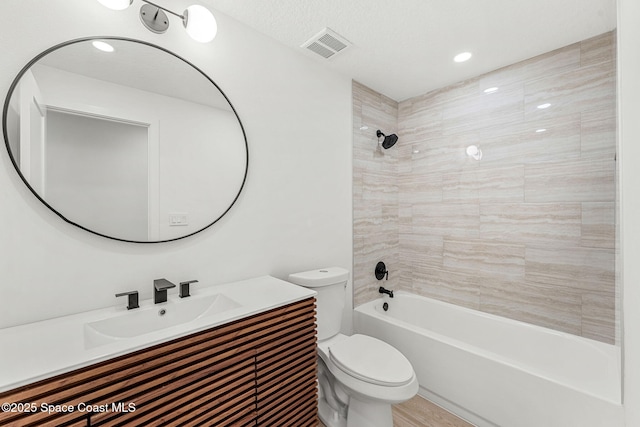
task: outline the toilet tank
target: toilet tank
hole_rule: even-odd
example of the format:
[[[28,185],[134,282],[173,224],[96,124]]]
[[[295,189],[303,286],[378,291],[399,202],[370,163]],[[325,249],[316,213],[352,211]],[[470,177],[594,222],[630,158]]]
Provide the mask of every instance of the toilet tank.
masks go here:
[[[317,292],[317,324],[318,340],[323,340],[332,337],[340,332],[342,319],[343,310],[345,303],[345,289],[349,275],[349,271],[339,267],[332,267],[291,274],[289,275],[288,280],[293,283],[304,287],[311,288]]]

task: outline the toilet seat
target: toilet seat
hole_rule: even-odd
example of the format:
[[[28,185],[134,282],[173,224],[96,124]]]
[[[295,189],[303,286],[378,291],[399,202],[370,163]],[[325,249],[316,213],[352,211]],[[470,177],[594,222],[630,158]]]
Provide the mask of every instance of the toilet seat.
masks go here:
[[[329,348],[329,356],[332,363],[342,371],[350,376],[371,384],[394,387],[405,385],[411,382],[415,378],[413,369],[410,363],[403,354],[392,346],[380,340],[366,335],[354,334],[346,339],[333,343]]]

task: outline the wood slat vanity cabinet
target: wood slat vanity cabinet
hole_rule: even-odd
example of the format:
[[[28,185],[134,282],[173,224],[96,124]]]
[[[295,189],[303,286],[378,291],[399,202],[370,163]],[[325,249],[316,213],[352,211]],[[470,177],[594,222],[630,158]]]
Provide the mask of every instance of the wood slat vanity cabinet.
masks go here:
[[[310,298],[203,331],[0,394],[0,402],[15,403],[16,412],[0,411],[0,426],[53,426],[57,427],[120,426],[317,426],[316,347],[315,298]]]

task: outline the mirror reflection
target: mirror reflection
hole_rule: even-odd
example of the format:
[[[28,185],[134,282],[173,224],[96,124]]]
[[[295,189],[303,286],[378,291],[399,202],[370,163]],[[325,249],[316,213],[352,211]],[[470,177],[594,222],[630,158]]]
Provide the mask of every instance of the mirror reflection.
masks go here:
[[[248,154],[245,134],[238,116],[226,97],[211,79],[185,60],[157,46],[127,39],[107,38],[98,40],[84,39],[62,44],[42,53],[27,65],[15,80],[5,101],[4,114],[5,141],[13,162],[21,177],[37,197],[63,219],[88,231],[118,240],[138,242],[156,242],[173,240],[194,234],[213,224],[231,208],[243,187],[247,172]]]

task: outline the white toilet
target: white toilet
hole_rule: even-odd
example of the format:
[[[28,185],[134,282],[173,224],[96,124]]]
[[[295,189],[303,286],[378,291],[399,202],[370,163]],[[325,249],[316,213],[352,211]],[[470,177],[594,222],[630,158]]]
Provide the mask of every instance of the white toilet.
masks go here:
[[[345,300],[345,289],[350,272],[342,268],[334,267],[293,274],[289,275],[289,281],[298,285],[314,289],[317,293],[317,306],[319,406],[319,414],[322,421],[327,427],[393,427],[391,404],[403,402],[415,396],[418,390],[418,382],[412,366],[405,356],[392,346],[375,338],[359,334],[347,336],[340,333],[342,316]]]

